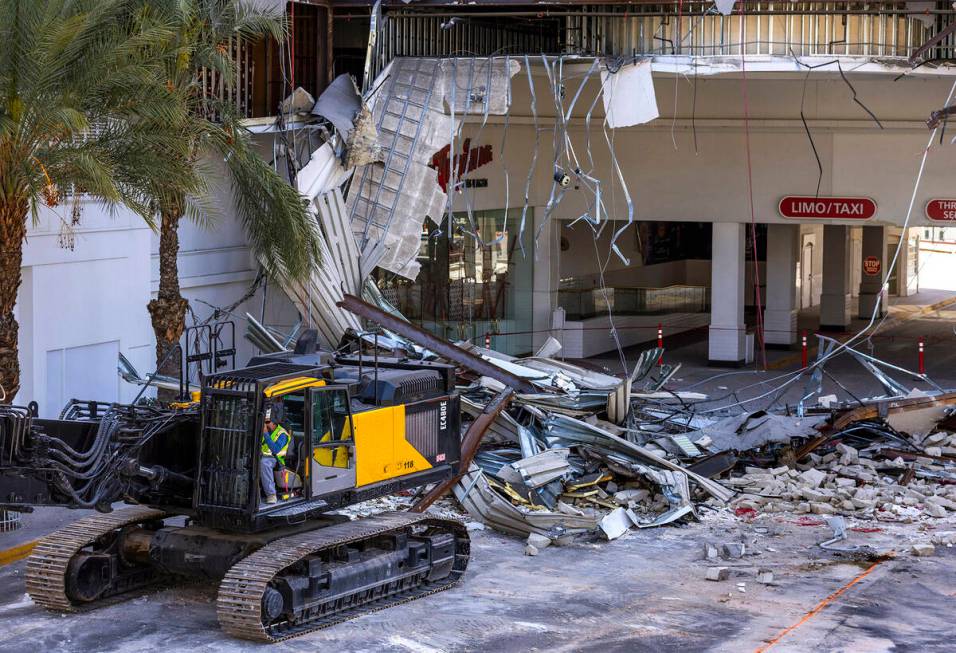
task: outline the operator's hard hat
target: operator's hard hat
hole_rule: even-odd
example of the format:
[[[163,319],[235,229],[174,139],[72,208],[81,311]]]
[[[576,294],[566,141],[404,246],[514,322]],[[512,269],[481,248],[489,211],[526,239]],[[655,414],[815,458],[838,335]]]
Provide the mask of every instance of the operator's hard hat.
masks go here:
[[[283,407],[281,402],[277,402],[269,405],[266,408],[264,417],[265,421],[270,421],[277,423],[281,421],[283,417]]]

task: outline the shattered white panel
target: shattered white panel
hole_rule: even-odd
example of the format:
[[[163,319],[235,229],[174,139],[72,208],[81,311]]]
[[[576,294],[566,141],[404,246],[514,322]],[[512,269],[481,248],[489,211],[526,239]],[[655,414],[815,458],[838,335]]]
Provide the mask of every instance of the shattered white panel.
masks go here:
[[[736,1],[737,0],[715,0],[715,5],[719,13],[725,16],[732,15]]]
[[[440,60],[399,58],[393,61],[375,84],[376,91],[369,102],[378,133],[378,141],[384,161],[357,169],[347,206],[353,231],[362,257],[362,274],[368,274],[376,266],[413,277],[418,273],[415,255],[420,247],[421,225],[426,211],[444,205],[445,196],[437,182],[437,171],[427,167],[433,154],[447,142],[451,132],[451,121],[442,112],[440,89],[436,92],[440,74]]]
[[[520,65],[517,59],[493,58],[473,58],[447,59],[442,61],[442,93],[446,105],[452,109],[457,116],[466,113],[473,115],[506,115],[510,109],[509,96],[510,79],[520,71]]]
[[[446,105],[457,114],[505,114],[509,107],[508,79],[520,69],[518,63],[506,60],[478,58],[449,60],[396,58],[375,83],[375,91],[369,102],[376,127],[383,161],[357,169],[347,204],[352,227],[361,255],[361,274],[366,277],[377,266],[410,279],[417,277],[420,265],[415,261],[421,245],[422,224],[428,216],[440,223],[448,198],[438,183],[438,171],[429,166],[434,155],[452,141],[460,126],[457,119],[445,114]]]
[[[643,60],[635,63],[623,65],[614,74],[604,69],[601,74],[605,115],[609,127],[614,128],[631,126],[645,123],[657,118],[659,114],[653,83],[650,60]]]
[[[312,153],[310,160],[299,172],[296,178],[298,189],[302,194],[309,198],[314,198],[333,189],[341,186],[351,173],[343,167],[335,155],[332,147],[329,143],[325,143]]]
[[[928,13],[936,7],[935,1],[913,1],[911,0],[905,3],[908,10],[918,12],[927,12],[920,14],[911,14],[911,17],[921,22],[927,29],[931,29],[935,26],[936,18],[934,14]]]

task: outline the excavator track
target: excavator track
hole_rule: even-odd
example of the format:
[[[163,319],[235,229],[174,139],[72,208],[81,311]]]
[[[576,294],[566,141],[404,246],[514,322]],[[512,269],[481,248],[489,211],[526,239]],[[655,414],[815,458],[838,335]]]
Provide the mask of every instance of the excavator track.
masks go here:
[[[465,570],[471,552],[467,531],[460,521],[404,512],[392,512],[377,515],[273,541],[233,566],[227,573],[220,586],[217,602],[218,619],[224,631],[236,637],[261,642],[276,642],[334,625],[352,618],[450,588],[456,584]],[[407,531],[414,527],[443,530],[453,534],[455,540],[453,565],[450,573],[442,579],[430,581],[422,574],[394,576],[374,585],[359,588],[347,596],[335,596],[322,603],[310,605],[289,619],[276,623],[263,623],[263,597],[271,582],[285,569],[307,556],[371,538]]]
[[[108,514],[98,514],[83,518],[42,538],[37,544],[26,565],[26,589],[35,604],[51,610],[71,612],[102,605],[101,601],[77,604],[67,595],[67,575],[70,562],[77,553],[103,536],[128,525],[162,518],[168,516],[165,512],[142,506],[136,506],[115,511]],[[157,571],[148,568],[144,570],[144,578],[136,587],[149,585],[163,577]],[[126,586],[106,594],[103,598],[135,588]]]

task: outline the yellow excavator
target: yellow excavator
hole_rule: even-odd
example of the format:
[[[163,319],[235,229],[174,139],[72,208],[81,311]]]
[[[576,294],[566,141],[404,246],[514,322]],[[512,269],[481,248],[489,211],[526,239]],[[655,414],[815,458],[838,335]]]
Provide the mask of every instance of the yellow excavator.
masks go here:
[[[28,511],[39,505],[99,510],[41,539],[26,563],[26,589],[36,604],[57,611],[82,611],[147,588],[197,578],[219,581],[217,609],[220,626],[231,636],[272,643],[450,587],[461,577],[469,560],[469,537],[461,522],[421,513],[389,512],[352,520],[334,511],[377,497],[448,480],[457,473],[460,459],[460,413],[453,366],[399,358],[364,359],[297,347],[296,351],[257,357],[246,368],[206,375],[193,397],[173,403],[108,404],[73,399],[56,419],[39,419],[37,406],[0,406],[0,508]],[[278,503],[266,503],[259,476],[265,413],[270,412],[290,436],[277,476]],[[131,506],[113,509],[118,501]]]

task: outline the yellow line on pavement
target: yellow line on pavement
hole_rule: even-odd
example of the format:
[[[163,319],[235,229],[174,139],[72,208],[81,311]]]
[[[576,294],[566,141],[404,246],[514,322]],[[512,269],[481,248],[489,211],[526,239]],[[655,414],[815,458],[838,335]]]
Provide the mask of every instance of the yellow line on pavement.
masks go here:
[[[11,564],[23,559],[30,555],[37,543],[37,539],[24,544],[4,550],[0,551],[0,566]]]

